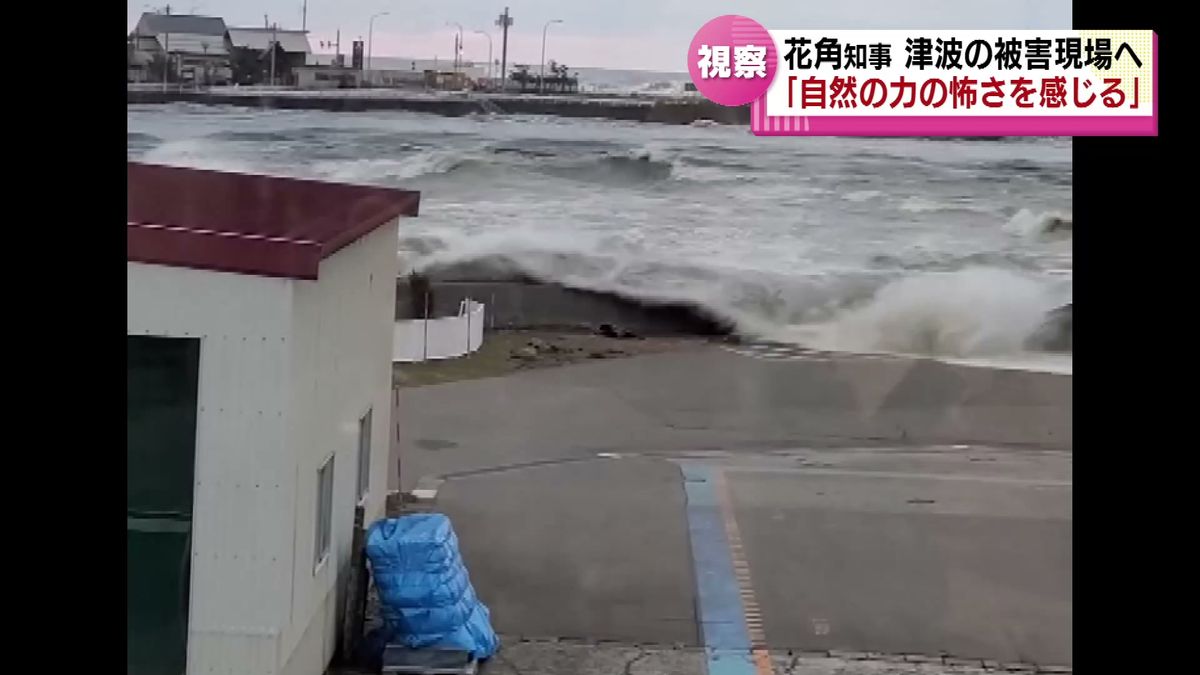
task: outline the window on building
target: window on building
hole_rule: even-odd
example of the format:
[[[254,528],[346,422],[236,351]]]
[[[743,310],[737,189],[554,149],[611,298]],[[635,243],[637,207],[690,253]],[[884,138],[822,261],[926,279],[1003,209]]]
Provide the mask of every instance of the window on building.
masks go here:
[[[372,413],[370,408],[365,415],[360,419],[358,435],[358,464],[357,487],[357,497],[360,502],[366,497],[369,487],[370,471]]]
[[[333,499],[334,457],[331,455],[318,471],[317,490],[317,501],[314,567],[319,567],[328,555],[330,549]]]

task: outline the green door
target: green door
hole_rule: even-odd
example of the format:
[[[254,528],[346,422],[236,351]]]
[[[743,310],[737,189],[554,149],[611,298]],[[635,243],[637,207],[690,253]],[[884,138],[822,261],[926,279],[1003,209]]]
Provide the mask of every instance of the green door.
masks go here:
[[[200,340],[131,336],[127,337],[127,675],[183,675],[186,666],[192,511]]]

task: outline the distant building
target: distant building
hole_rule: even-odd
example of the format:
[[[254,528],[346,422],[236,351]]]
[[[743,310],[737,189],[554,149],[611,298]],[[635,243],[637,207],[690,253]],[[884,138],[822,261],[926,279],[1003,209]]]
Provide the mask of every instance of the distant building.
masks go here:
[[[376,56],[372,58],[371,69],[367,71],[365,61],[362,66],[363,76],[363,86],[399,88],[468,89],[487,82],[489,70],[486,62],[462,61],[455,72],[452,60],[432,58],[428,59]],[[333,53],[312,54],[309,64],[332,64],[337,58]]]
[[[362,78],[361,71],[337,65],[308,65],[299,67],[295,67],[292,71],[295,77],[295,85],[302,89],[333,89],[356,88],[361,86]]]
[[[276,44],[274,70],[275,76],[274,85],[295,86],[299,83],[296,70],[310,64],[312,51],[307,31],[264,28],[231,27],[227,32],[227,44],[234,75],[234,81],[240,84],[271,84],[271,44]]]
[[[144,13],[129,37],[129,79],[136,81],[163,81],[165,72],[167,81],[203,84],[223,84],[230,81],[229,55],[226,44],[226,26],[222,18],[195,15]]]
[[[579,89],[578,74],[569,74],[567,65],[559,64],[552,60],[545,67],[546,73],[543,80],[540,67],[537,71],[531,72],[530,66],[518,64],[513,66],[514,70],[508,75],[513,85],[509,88],[522,93],[541,93],[552,94],[577,93]]]
[[[361,508],[367,525],[384,514],[392,436],[392,367],[399,222],[418,213],[418,192],[130,163],[127,172],[127,675],[315,675],[325,672],[338,642],[340,604],[346,594],[356,508]]]

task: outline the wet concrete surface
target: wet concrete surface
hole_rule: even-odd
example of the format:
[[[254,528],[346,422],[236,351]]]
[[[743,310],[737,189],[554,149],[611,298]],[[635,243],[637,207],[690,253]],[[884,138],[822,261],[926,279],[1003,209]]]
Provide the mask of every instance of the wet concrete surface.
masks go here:
[[[707,657],[703,650],[640,645],[574,643],[570,641],[515,641],[508,644],[502,654],[481,668],[481,675],[693,675],[705,673]],[[986,673],[1064,673],[1067,669],[1024,667],[1019,665],[968,659],[959,660],[910,656],[885,657],[881,655],[859,654],[836,655],[816,653],[784,654],[770,657],[770,675],[982,675]]]
[[[1065,669],[1071,665],[1071,378],[892,359],[822,359],[767,363],[714,347],[696,352],[654,355],[405,390],[399,396],[400,437],[394,448],[406,489],[424,475],[443,478],[435,505],[454,521],[478,595],[489,605],[498,631],[511,636],[502,653],[518,673],[693,672],[706,639],[697,621],[697,574],[688,546],[689,505],[683,489],[682,467],[702,465],[721,475],[728,488],[727,516],[740,532],[742,566],[753,588],[747,611],[760,617],[765,641],[777,672],[901,673],[954,672],[944,654],[982,672],[990,662]],[[794,653],[811,649],[877,653],[883,659],[847,668],[812,659],[786,670]],[[607,646],[546,653],[545,638],[613,642]],[[648,646],[663,653],[661,667],[644,657],[627,668],[625,658]],[[539,659],[568,659],[543,667]]]

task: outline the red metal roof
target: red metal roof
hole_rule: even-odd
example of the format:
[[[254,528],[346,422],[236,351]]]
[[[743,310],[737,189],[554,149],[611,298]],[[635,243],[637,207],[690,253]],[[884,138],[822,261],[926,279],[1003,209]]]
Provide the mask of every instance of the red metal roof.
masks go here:
[[[317,181],[153,165],[129,162],[127,173],[127,261],[131,261],[247,274],[317,280],[319,261],[396,217],[418,215],[419,192]]]

